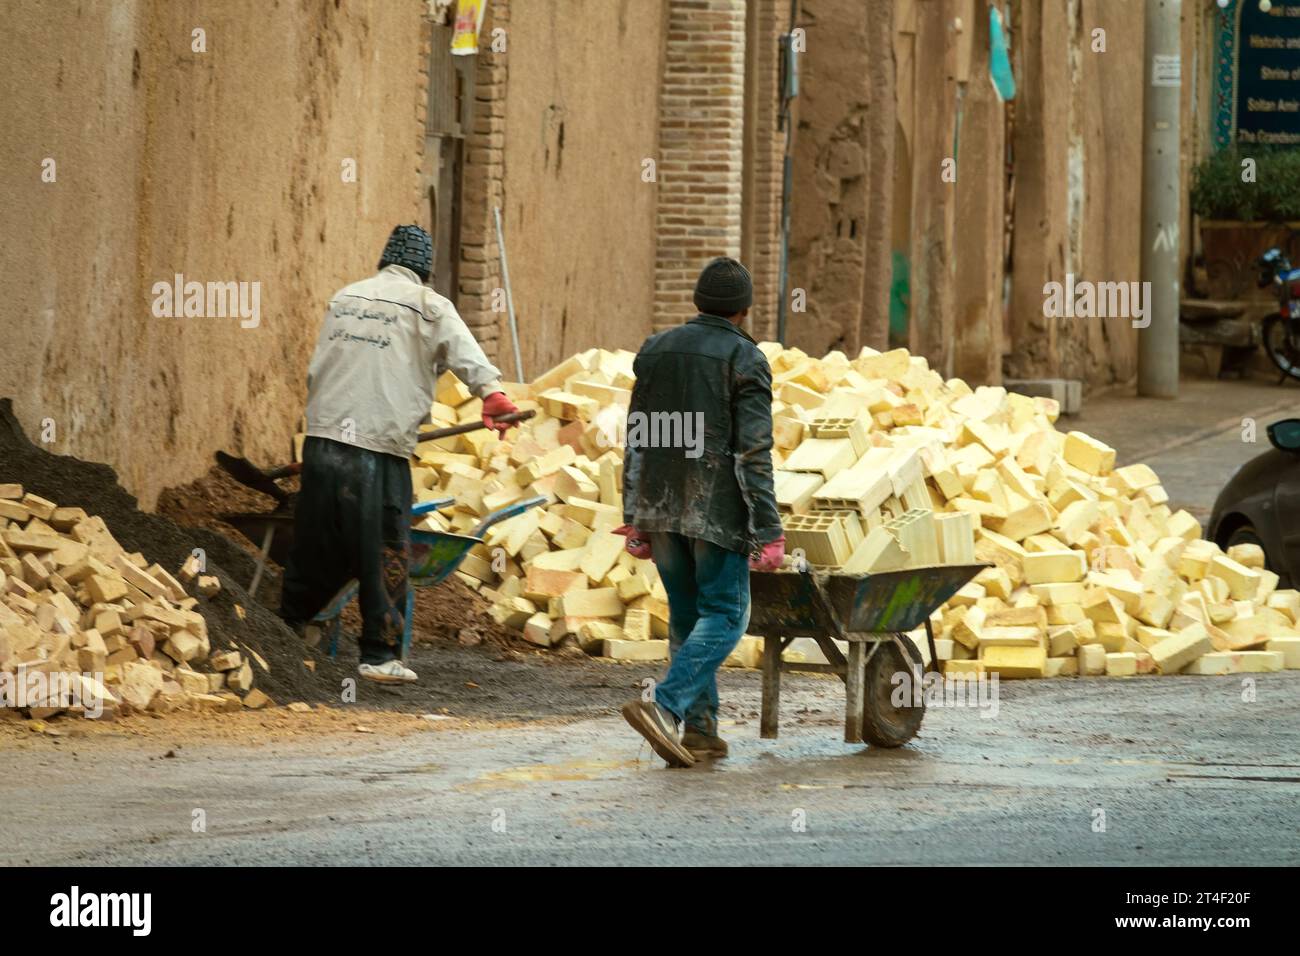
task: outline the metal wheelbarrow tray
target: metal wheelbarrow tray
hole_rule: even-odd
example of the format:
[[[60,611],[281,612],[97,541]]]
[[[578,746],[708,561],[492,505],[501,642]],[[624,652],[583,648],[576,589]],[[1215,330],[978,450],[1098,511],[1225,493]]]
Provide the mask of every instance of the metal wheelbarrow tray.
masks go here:
[[[550,501],[547,496],[535,496],[511,504],[489,514],[469,534],[411,529],[411,555],[408,567],[409,576],[400,653],[403,660],[407,658],[412,637],[412,623],[415,588],[432,587],[442,582],[458,567],[472,548],[483,543],[483,536],[490,527]],[[329,638],[329,654],[336,657],[341,628],[341,613],[359,591],[359,582],[352,580],[346,584],[314,618],[314,623],[323,625]],[[417,504],[411,508],[412,517],[419,518],[431,512],[454,504],[454,498],[446,497]]]
[[[905,633],[925,625],[932,666],[938,667],[929,615],[990,564],[917,567],[866,575],[850,575],[818,571],[752,572],[750,632],[763,637],[761,737],[777,738],[781,672],[794,671],[837,674],[846,684],[845,741],[852,743],[863,741],[880,747],[899,747],[916,735],[924,715],[924,703],[913,698],[903,706],[894,706],[895,675],[907,672],[918,685],[923,676],[922,655]],[[783,662],[782,653],[798,636],[814,639],[829,663]],[[847,657],[834,641],[848,642]]]

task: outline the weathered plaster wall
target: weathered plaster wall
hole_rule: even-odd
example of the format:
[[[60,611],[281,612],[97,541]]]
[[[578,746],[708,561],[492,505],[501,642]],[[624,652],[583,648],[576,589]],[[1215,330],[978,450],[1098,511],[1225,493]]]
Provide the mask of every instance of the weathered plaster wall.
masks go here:
[[[654,295],[656,183],[642,181],[642,160],[657,157],[659,98],[666,24],[664,0],[547,0],[511,0],[505,113],[504,228],[526,377],[534,377],[573,352],[596,345],[637,349],[651,330]],[[499,364],[513,376],[508,331],[500,338]]]
[[[222,447],[267,463],[286,459],[305,395],[305,370],[325,303],[337,287],[372,271],[390,226],[415,217],[420,145],[422,3],[417,0],[373,0],[343,4],[250,0],[116,0],[112,3],[56,3],[17,0],[7,3],[0,47],[0,123],[7,133],[0,141],[0,278],[7,292],[0,300],[0,392],[13,397],[20,420],[35,438],[45,418],[55,423],[54,451],[110,463],[147,506],[162,488],[197,477]],[[237,318],[157,318],[151,313],[152,285],[180,273],[193,280],[261,282],[259,327],[242,329]],[[41,162],[48,156],[56,160],[57,181],[41,182]],[[359,181],[343,182],[342,161],[356,159]],[[192,30],[206,31],[207,53],[192,52]]]

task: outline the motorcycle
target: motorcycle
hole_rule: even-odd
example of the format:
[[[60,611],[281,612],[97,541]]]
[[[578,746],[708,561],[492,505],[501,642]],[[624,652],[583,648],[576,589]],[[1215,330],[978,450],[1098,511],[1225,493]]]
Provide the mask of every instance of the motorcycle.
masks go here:
[[[1258,282],[1260,288],[1275,286],[1279,306],[1278,311],[1267,316],[1262,323],[1263,346],[1270,359],[1283,375],[1282,381],[1289,377],[1300,380],[1300,269],[1293,269],[1289,260],[1280,248],[1274,247],[1265,252],[1256,263],[1260,271]]]

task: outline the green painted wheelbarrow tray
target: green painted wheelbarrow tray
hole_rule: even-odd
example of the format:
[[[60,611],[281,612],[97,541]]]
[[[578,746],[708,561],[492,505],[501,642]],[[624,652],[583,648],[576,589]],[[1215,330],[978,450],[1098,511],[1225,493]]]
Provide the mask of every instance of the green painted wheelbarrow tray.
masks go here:
[[[407,658],[411,641],[415,588],[432,587],[442,582],[459,566],[472,548],[483,543],[483,536],[490,527],[549,501],[548,496],[535,496],[514,503],[489,514],[469,534],[411,529],[411,553],[401,652],[402,660]],[[329,655],[336,656],[341,630],[341,614],[359,590],[358,582],[354,580],[346,584],[312,621],[322,625],[329,640]],[[418,518],[454,504],[454,497],[445,497],[417,504],[411,508],[413,518]]]
[[[906,706],[896,707],[893,699],[899,673],[909,673],[919,688],[923,675],[923,657],[906,633],[925,625],[932,667],[938,666],[929,616],[989,564],[924,566],[860,576],[816,570],[785,570],[751,573],[751,616],[747,631],[763,637],[761,737],[777,738],[781,672],[795,671],[837,674],[846,684],[845,742],[863,741],[881,747],[899,747],[916,735],[924,715],[924,700],[909,694]],[[828,663],[783,662],[782,653],[798,636],[815,639]],[[847,657],[840,649],[835,640],[848,642]]]

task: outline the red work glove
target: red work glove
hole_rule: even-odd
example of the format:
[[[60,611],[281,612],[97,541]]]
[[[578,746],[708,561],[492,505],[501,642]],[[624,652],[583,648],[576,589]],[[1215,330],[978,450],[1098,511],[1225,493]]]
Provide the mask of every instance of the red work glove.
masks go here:
[[[513,427],[512,423],[504,423],[493,420],[501,416],[518,412],[517,408],[504,392],[494,392],[484,398],[482,409],[482,418],[484,425],[488,428],[497,430],[499,434],[504,434],[509,428]]]
[[[626,524],[613,530],[613,533],[627,536],[627,541],[625,547],[628,553],[637,558],[645,560],[652,558],[652,547],[648,537],[633,526]]]
[[[779,569],[785,554],[785,537],[781,536],[775,540],[764,545],[760,551],[750,556],[749,561],[749,566],[752,570],[763,571],[773,571]]]

